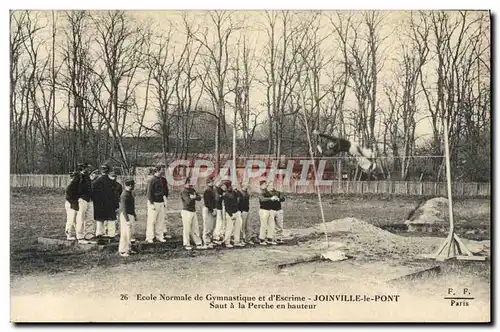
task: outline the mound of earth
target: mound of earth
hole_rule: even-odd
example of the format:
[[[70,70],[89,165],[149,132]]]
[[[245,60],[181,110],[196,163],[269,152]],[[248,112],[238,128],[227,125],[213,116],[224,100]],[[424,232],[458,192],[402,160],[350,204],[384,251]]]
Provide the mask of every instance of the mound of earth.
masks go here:
[[[447,216],[446,209],[448,206],[448,200],[443,197],[438,197],[426,201],[424,204],[422,204],[415,210],[410,215],[408,219],[405,223],[410,228],[415,225],[444,225],[446,216]]]
[[[439,237],[401,236],[382,229],[362,220],[355,218],[344,218],[328,222],[324,225],[320,223],[308,228],[300,229],[288,229],[287,233],[292,236],[298,238],[304,238],[315,237],[309,240],[305,245],[311,249],[319,251],[326,250],[326,245],[324,237],[324,231],[326,225],[326,230],[329,235],[329,250],[336,250],[340,249],[350,256],[367,260],[378,260],[386,258],[391,258],[397,260],[405,260],[435,253],[445,239]],[[480,242],[464,239],[463,240],[474,254],[489,256],[489,241],[484,241]]]

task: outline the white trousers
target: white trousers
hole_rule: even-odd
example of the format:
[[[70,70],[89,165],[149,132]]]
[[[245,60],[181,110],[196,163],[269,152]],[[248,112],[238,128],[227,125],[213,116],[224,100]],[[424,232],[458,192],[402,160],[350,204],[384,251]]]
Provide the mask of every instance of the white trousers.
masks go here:
[[[164,204],[163,215],[163,233],[168,233],[168,216],[166,212],[167,210],[167,203]]]
[[[128,215],[128,217],[129,221],[126,220],[124,215],[122,212],[120,215],[120,232],[119,253],[126,253],[130,251],[131,250],[132,230],[132,226],[135,222],[135,217],[132,215]]]
[[[275,226],[275,211],[271,210],[259,209],[260,226],[259,239],[261,240],[270,239],[274,238]]]
[[[107,220],[105,221],[96,221],[96,236],[100,236],[115,237],[116,235],[116,224],[117,224],[116,220]]]
[[[73,236],[75,235],[76,221],[77,211],[71,208],[71,204],[67,201],[65,201],[65,207],[67,218],[66,224],[65,227],[65,232],[67,236],[68,237]]]
[[[87,218],[87,214],[88,202],[80,198],[78,201],[79,209],[77,212],[76,217],[76,236],[78,240],[84,239],[85,233],[85,223]]]
[[[242,211],[241,214],[242,223],[241,228],[241,232],[242,240],[246,242],[250,240],[252,236],[251,235],[252,231],[251,228],[251,224],[249,221],[249,212],[245,211]]]
[[[239,211],[230,216],[230,215],[226,213],[226,219],[225,242],[226,244],[230,244],[231,236],[234,235],[234,244],[242,242],[240,236],[241,232],[241,228],[242,222],[241,214]]]
[[[203,227],[203,232],[202,234],[203,238],[203,242],[206,244],[211,243],[215,225],[215,216],[211,213],[207,207],[203,207],[202,209]]]
[[[225,233],[226,226],[225,215],[225,209],[223,208],[222,210],[216,209],[216,220],[214,234],[214,238],[219,239],[219,240],[223,238]]]
[[[277,239],[282,239],[283,235],[283,222],[284,216],[282,208],[281,210],[275,211],[275,235]]]
[[[196,212],[189,211],[185,210],[181,210],[181,214],[183,225],[183,246],[190,246],[190,237],[197,246],[201,246],[202,242],[199,236],[199,229],[198,218]]]
[[[164,222],[164,203],[162,202],[151,204],[148,200],[147,205],[147,214],[146,237],[146,241],[152,241],[155,237],[159,240],[163,240]]]

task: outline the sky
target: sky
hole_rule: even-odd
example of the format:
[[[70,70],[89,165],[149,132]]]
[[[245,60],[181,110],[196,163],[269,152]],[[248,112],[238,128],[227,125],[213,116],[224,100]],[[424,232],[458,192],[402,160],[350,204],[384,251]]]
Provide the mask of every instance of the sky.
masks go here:
[[[229,42],[233,47],[240,37],[244,34],[253,49],[253,71],[256,76],[251,92],[251,107],[262,112],[258,120],[260,121],[267,117],[264,105],[266,101],[265,88],[257,82],[264,79],[263,72],[259,65],[266,57],[266,46],[268,41],[265,22],[266,13],[262,11],[253,11],[237,11],[232,13],[232,22],[241,28],[233,34]],[[378,77],[378,106],[382,109],[387,107],[387,100],[383,91],[384,85],[395,80],[393,71],[400,55],[401,45],[406,43],[405,31],[410,15],[410,11],[396,11],[381,11],[380,13],[383,17],[383,23],[380,27],[379,34],[381,42],[378,55],[381,60],[381,67]],[[172,53],[179,55],[185,38],[182,22],[183,11],[147,10],[127,11],[132,22],[148,22],[156,33],[166,32],[171,26],[176,31],[172,34],[173,48]],[[325,58],[330,56],[340,61],[339,42],[333,31],[332,22],[339,23],[335,11],[323,11],[320,17],[318,37],[323,39],[322,48]],[[206,35],[209,42],[216,36],[211,27],[209,14],[205,11],[188,11],[188,19],[194,27],[202,30],[207,29]],[[417,136],[424,137],[430,135],[431,125],[424,112],[417,115]],[[57,108],[62,110],[58,117],[61,123],[67,122],[67,114],[64,96],[58,95]],[[345,106],[346,109],[357,109],[353,93],[348,93]],[[152,108],[146,113],[145,124],[150,125],[156,121],[156,114]],[[59,32],[65,27],[64,16],[62,12],[56,12]],[[138,91],[138,100],[140,104],[144,102],[145,90],[142,86]],[[302,11],[294,18],[298,20],[312,14],[307,11]],[[210,107],[210,101],[204,93],[200,103]],[[355,20],[362,20],[363,11],[356,11],[354,15]],[[232,110],[228,108],[226,116],[226,121],[232,121]],[[321,82],[325,84],[329,84],[329,77],[323,74]],[[49,37],[50,32],[50,25],[45,30],[43,38]],[[58,42],[63,43],[64,35],[59,33]],[[46,11],[43,15],[47,15],[50,21],[51,13]],[[230,94],[227,99],[232,102],[234,97]],[[150,108],[154,105],[150,94]],[[144,78],[145,74],[140,73],[138,77]],[[361,27],[358,34],[364,34]],[[231,61],[235,54],[230,54]],[[277,29],[278,35],[281,30]]]

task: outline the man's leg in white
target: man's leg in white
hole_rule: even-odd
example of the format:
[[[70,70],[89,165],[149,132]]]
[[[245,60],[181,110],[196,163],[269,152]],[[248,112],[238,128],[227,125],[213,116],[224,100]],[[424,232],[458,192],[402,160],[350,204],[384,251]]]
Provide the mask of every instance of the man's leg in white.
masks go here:
[[[116,225],[117,221],[115,220],[107,220],[105,223],[107,231],[107,236],[111,238],[114,238],[116,235]]]
[[[283,237],[283,219],[284,217],[283,213],[283,209],[276,211],[276,219],[275,217],[276,223],[275,228],[276,232],[275,236],[277,240],[281,241]]]
[[[146,241],[148,242],[152,242],[154,238],[155,233],[154,232],[154,225],[156,218],[157,211],[155,209],[155,205],[148,202],[147,203],[147,214],[146,235]]]
[[[186,247],[190,247],[190,236],[192,220],[193,216],[192,212],[184,210],[181,210],[181,214],[183,226],[183,246]]]
[[[130,233],[131,241],[134,242],[135,240],[135,235],[136,221],[134,216],[133,222],[130,223]]]
[[[96,221],[96,237],[103,236],[105,232],[104,223],[103,221]]]
[[[129,220],[128,222],[127,222],[122,212],[120,215],[120,234],[119,249],[119,253],[127,253],[129,252],[131,248],[130,227],[132,221],[130,217],[134,217],[129,215]]]
[[[65,233],[67,237],[68,240],[72,240],[75,239],[75,226],[77,211],[71,208],[71,204],[67,201],[65,202],[65,206],[67,217],[67,219],[65,227]]]
[[[267,234],[268,230],[268,222],[270,214],[269,215],[269,210],[260,209],[259,212],[260,225],[259,238],[261,242],[265,241],[266,239]]]
[[[238,211],[233,215],[234,219],[234,228],[233,232],[234,240],[235,245],[242,245],[241,238],[241,232],[242,222],[241,213]]]
[[[224,240],[226,247],[231,246],[230,242],[231,240],[231,236],[233,232],[234,224],[234,219],[233,221],[234,214],[233,217],[229,216],[226,212],[226,219],[225,217],[226,223],[225,235]]]
[[[93,216],[94,216],[93,211],[93,202],[89,201],[87,205],[87,210],[85,218],[84,216],[85,224],[84,233],[87,234],[87,233],[94,234],[96,233],[96,225]]]
[[[163,234],[164,230],[164,204],[162,203],[155,203],[154,202],[157,213],[155,222],[154,227],[154,234],[156,239],[162,242],[165,242]]]
[[[222,210],[216,209],[216,223],[214,231],[214,238],[215,238],[219,241],[221,240],[222,234]]]
[[[227,216],[224,204],[223,203],[221,214],[221,236],[224,237],[225,237],[227,225]]]
[[[248,216],[248,212],[244,211],[242,211],[241,214],[241,218],[242,222],[241,227],[241,237],[242,241],[247,242],[249,241],[249,234],[247,230]]]
[[[276,215],[276,211],[272,210],[270,210],[269,212],[268,225],[267,236],[267,241],[274,243],[275,229],[276,222],[275,221]]]
[[[85,219],[88,202],[80,198],[78,201],[79,209],[76,216],[76,236],[78,240],[82,240],[84,239]]]
[[[193,241],[196,245],[196,246],[201,247],[203,244],[201,239],[199,235],[199,225],[198,218],[196,212],[194,212],[192,217],[191,222],[190,236]]]
[[[211,243],[212,233],[212,225],[213,217],[212,213],[210,213],[207,207],[203,207],[202,210],[203,227],[202,234],[204,244],[208,244]]]

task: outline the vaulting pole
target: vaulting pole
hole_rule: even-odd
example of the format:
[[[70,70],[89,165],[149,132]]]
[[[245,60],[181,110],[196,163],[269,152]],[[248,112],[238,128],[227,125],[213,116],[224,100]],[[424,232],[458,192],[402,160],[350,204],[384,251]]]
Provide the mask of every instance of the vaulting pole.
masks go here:
[[[233,137],[232,150],[233,164],[232,179],[233,186],[236,186],[237,184],[237,177],[236,172],[237,174],[236,161],[236,121],[234,121],[233,130]]]

